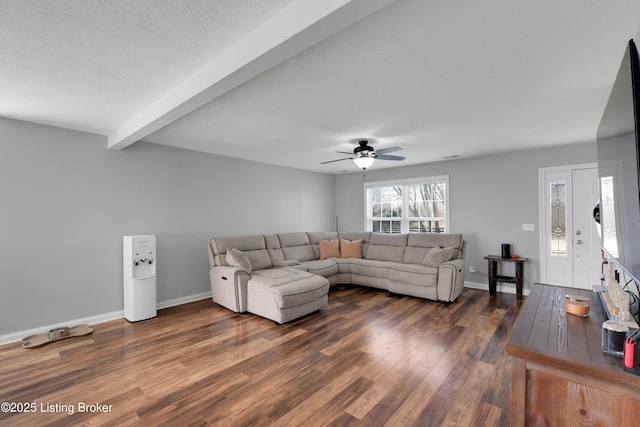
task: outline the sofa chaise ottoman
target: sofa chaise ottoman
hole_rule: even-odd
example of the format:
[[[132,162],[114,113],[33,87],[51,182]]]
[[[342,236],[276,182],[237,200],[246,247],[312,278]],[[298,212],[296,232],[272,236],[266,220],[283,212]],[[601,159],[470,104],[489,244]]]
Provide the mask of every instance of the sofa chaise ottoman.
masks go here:
[[[278,323],[285,323],[318,310],[328,303],[329,282],[326,278],[295,268],[287,268],[286,263],[275,269],[267,250],[264,235],[212,238],[209,247],[210,262],[214,263],[210,271],[212,300],[229,309],[240,313],[249,312],[272,320]],[[251,266],[229,265],[227,253],[234,249],[241,251],[248,259]]]

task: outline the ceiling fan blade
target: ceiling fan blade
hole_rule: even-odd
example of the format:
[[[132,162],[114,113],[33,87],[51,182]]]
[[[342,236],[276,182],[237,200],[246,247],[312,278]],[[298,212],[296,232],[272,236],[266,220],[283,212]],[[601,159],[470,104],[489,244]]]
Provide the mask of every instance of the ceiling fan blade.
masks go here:
[[[405,157],[401,156],[389,155],[378,155],[376,158],[376,159],[381,160],[387,160],[400,161],[405,160]]]
[[[350,160],[353,158],[349,157],[351,158],[345,158],[334,160],[329,161],[321,162],[321,164],[324,164],[336,162],[346,160]]]
[[[402,149],[403,148],[395,146],[397,147],[389,147],[378,150],[376,150],[376,153],[380,155],[397,151],[402,150]]]
[[[336,153],[351,155],[353,155],[353,152],[346,152],[340,151],[336,151]]]

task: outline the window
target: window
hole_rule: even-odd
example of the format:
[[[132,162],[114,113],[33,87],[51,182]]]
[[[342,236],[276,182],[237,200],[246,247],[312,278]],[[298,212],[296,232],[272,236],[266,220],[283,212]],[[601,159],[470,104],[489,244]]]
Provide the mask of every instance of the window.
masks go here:
[[[368,183],[365,188],[366,196],[366,218],[367,230],[380,233],[439,233],[448,232],[448,175],[407,181]]]

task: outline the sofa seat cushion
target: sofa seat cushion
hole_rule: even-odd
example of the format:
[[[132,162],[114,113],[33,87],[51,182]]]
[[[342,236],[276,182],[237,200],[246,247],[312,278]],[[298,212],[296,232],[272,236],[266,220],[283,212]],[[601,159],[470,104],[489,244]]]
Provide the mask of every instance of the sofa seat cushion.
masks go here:
[[[286,268],[298,270],[306,272],[308,267],[304,264],[296,260],[285,260],[283,261],[276,261],[272,264],[274,264],[274,268]]]
[[[352,262],[353,260],[349,258],[335,258],[333,259],[336,263],[338,268],[338,273],[343,274],[349,274],[352,272],[351,268]]]
[[[300,265],[300,262],[296,260],[282,260],[278,261],[273,261],[273,268],[290,267],[294,267]]]
[[[251,280],[255,280],[257,282],[267,282],[275,284],[280,284],[285,283],[289,281],[294,280],[296,275],[305,276],[309,274],[305,272],[295,269],[291,267],[279,267],[281,268],[265,269],[261,270],[253,271]]]
[[[388,290],[388,270],[389,262],[364,259],[352,259],[351,270],[351,283],[357,285],[372,287],[374,288]],[[344,277],[349,275],[340,275]]]
[[[392,282],[406,283],[421,286],[437,287],[438,268],[417,264],[389,263],[389,274],[390,286]]]
[[[352,259],[351,264],[351,270],[353,274],[364,276],[382,278],[388,278],[389,262],[373,260],[363,259]]]
[[[294,269],[284,268],[256,271],[248,283],[248,291],[249,295],[254,295],[255,299],[266,301],[268,298],[274,301],[279,309],[284,309],[310,303],[327,295],[329,290],[329,283],[326,278],[313,274]]]
[[[338,274],[338,266],[337,262],[333,259],[329,258],[330,259],[325,259],[310,261],[305,261],[300,264],[306,266],[306,271],[324,277],[330,277]]]

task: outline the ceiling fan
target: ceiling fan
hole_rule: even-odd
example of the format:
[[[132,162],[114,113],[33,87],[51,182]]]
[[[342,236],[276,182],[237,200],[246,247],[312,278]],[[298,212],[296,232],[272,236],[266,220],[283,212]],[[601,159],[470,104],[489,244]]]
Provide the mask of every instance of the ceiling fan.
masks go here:
[[[320,164],[324,164],[346,160],[353,160],[356,165],[360,168],[365,169],[371,166],[376,159],[383,160],[401,161],[406,158],[402,156],[390,155],[386,154],[389,153],[401,150],[403,148],[397,147],[388,147],[376,151],[368,144],[369,140],[359,140],[358,142],[359,146],[354,149],[353,153],[337,151],[337,153],[353,155],[351,157],[334,160],[323,162]]]

